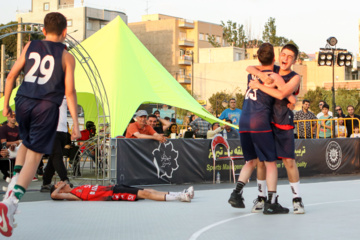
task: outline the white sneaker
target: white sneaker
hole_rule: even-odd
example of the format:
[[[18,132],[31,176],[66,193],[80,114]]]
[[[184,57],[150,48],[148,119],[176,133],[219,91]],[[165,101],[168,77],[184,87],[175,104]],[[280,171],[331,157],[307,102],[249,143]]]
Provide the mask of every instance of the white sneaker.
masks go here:
[[[254,205],[251,211],[253,213],[258,213],[263,212],[264,207],[266,199],[266,197],[263,197],[259,196],[253,201]]]
[[[6,199],[0,203],[0,219],[1,217],[0,226],[0,233],[6,237],[10,237],[12,234],[13,228],[17,227],[16,226],[14,222],[14,215],[17,209],[18,203],[19,200],[12,194]]]
[[[10,182],[8,177],[5,181],[9,183],[7,187],[6,188],[6,193],[4,195],[3,200],[7,199],[8,197],[9,199],[10,194],[12,191],[14,187],[15,186],[19,176],[19,173],[17,173],[11,178]]]
[[[182,202],[191,202],[191,198],[189,193],[187,192],[182,192],[179,196],[179,200]]]
[[[293,208],[294,214],[303,214],[305,213],[304,204],[303,206],[302,199],[300,198],[294,198],[293,201]]]
[[[189,193],[191,199],[195,198],[194,197],[194,190],[193,186],[191,186],[187,189],[185,189],[184,188],[183,193]]]

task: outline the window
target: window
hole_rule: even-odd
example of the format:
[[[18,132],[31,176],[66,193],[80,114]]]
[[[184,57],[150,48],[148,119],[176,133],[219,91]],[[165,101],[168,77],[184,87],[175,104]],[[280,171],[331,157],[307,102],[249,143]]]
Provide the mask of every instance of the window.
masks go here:
[[[237,61],[241,60],[241,53],[235,53],[235,61]]]
[[[199,33],[199,40],[204,40],[204,34],[203,33]]]
[[[50,9],[50,3],[46,2],[46,4],[45,2],[43,6],[44,10],[45,11],[49,11]]]
[[[216,41],[217,43],[221,43],[221,41],[220,36],[216,36]]]
[[[92,30],[93,28],[92,22],[87,22],[87,30]]]
[[[67,21],[67,27],[71,27],[72,25],[72,20],[70,19],[68,20]]]

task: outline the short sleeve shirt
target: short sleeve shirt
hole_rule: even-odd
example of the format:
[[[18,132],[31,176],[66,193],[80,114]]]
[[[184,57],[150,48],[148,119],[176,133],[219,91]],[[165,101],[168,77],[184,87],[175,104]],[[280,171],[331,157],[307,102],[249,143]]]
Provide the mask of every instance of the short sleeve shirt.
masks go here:
[[[142,128],[141,129],[139,125],[136,121],[135,123],[130,123],[127,129],[126,136],[126,138],[136,138],[133,134],[137,132],[141,133],[139,134],[153,135],[157,132],[151,127],[152,126],[146,125]]]
[[[0,127],[0,139],[6,139],[7,142],[11,142],[16,141],[20,139],[19,133],[19,129],[18,126],[16,126],[13,128],[9,127],[6,123],[4,126]]]

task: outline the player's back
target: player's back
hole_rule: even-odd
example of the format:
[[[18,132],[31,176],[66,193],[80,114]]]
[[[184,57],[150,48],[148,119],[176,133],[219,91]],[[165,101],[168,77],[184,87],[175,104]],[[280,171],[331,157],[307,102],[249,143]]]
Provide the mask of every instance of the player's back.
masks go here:
[[[25,74],[24,80],[19,89],[17,95],[35,99],[47,100],[55,103],[61,105],[65,92],[65,82],[64,84],[65,74],[62,64],[62,57],[65,45],[59,42],[44,41],[36,40],[31,42],[25,55],[24,75]]]
[[[112,199],[113,189],[112,191],[112,186],[91,185],[83,185],[72,189],[71,194],[73,194],[78,197],[84,201],[108,201]]]
[[[270,123],[274,98],[265,93],[258,89],[254,90],[248,87],[246,92],[241,115],[240,119],[239,130],[241,132],[256,132],[271,131],[271,127]],[[248,86],[251,79],[256,78],[250,74],[248,76]]]

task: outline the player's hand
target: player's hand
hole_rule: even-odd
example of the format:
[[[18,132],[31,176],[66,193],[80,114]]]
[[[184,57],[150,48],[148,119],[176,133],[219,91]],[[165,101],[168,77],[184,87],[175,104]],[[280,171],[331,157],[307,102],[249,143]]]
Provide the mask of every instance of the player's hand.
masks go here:
[[[80,136],[82,136],[78,126],[74,127],[74,128],[71,134],[71,140],[73,141],[78,139],[82,137]]]
[[[3,116],[5,117],[9,117],[7,116],[12,117],[13,113],[11,107],[9,106],[5,107],[4,106],[3,112]]]
[[[166,138],[164,136],[160,135],[155,135],[155,140],[160,141],[158,142],[162,143],[166,142]]]
[[[273,74],[273,72],[262,72],[259,74],[259,78],[264,82],[264,84],[270,85],[274,83],[274,79],[269,75]]]
[[[259,79],[252,79],[251,81],[250,79],[249,86],[252,90],[253,89],[259,89],[259,88],[261,84],[258,80]]]
[[[288,103],[287,106],[290,110],[294,110],[295,108],[295,104],[292,103]]]

